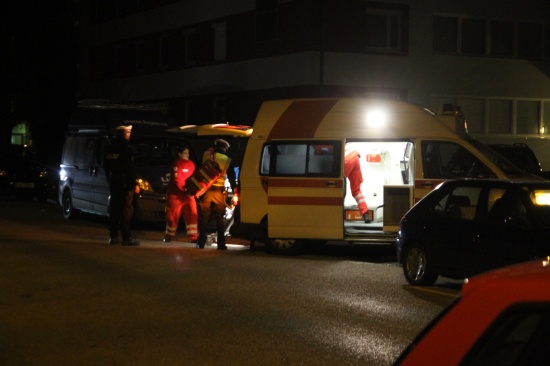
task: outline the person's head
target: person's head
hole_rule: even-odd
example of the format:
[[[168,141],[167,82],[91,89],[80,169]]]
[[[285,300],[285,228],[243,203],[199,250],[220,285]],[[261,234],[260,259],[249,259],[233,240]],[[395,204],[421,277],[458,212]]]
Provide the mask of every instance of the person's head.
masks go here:
[[[222,139],[216,139],[214,143],[215,148],[217,151],[226,152],[227,150],[230,146],[228,142]]]
[[[181,159],[185,160],[189,160],[190,155],[190,151],[188,147],[184,145],[178,148],[178,157]]]
[[[132,127],[132,125],[120,125],[115,128],[115,133],[117,137],[121,137],[127,140],[129,140],[131,135]]]

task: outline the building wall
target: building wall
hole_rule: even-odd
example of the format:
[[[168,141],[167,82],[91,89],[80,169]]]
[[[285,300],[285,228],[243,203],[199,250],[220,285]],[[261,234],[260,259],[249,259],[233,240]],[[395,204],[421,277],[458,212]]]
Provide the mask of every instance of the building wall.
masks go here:
[[[471,132],[480,136],[550,137],[550,58],[550,5],[547,0],[497,2],[490,0],[382,0],[376,1],[350,0],[279,0],[275,10],[277,25],[274,39],[269,39],[270,28],[255,28],[273,14],[269,9],[256,8],[256,0],[197,0],[153,2],[123,2],[135,6],[119,12],[110,8],[107,13],[94,9],[103,9],[106,0],[82,1],[82,47],[80,76],[82,98],[104,98],[127,101],[169,101],[177,118],[184,122],[252,121],[262,99],[325,96],[372,96],[404,99],[434,109],[445,103],[459,104],[469,120]],[[159,52],[168,41],[178,45],[163,59]],[[388,21],[387,33],[371,27],[385,17]],[[258,1],[259,5],[272,5],[273,1]],[[260,43],[257,39],[258,34],[268,38]],[[386,40],[387,46],[378,45]]]

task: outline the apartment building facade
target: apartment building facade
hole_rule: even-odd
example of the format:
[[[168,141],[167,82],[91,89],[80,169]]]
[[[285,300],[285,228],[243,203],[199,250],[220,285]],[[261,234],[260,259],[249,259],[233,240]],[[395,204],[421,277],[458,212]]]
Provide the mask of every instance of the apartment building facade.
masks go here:
[[[470,134],[486,138],[535,139],[550,138],[550,4],[547,0],[503,1],[484,0],[179,0],[89,0],[81,2],[80,99],[99,98],[128,102],[165,102],[181,124],[223,122],[251,124],[262,100],[291,98],[360,96],[401,99],[436,110],[443,104],[459,105],[467,117]]]

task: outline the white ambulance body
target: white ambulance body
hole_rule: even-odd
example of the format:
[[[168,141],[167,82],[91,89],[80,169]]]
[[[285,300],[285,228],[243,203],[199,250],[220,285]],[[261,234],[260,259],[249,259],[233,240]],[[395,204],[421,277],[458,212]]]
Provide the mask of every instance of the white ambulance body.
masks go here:
[[[267,251],[285,254],[296,253],[307,239],[315,242],[338,241],[373,243],[394,243],[401,217],[415,203],[445,179],[469,177],[476,178],[536,179],[525,175],[504,159],[473,139],[457,134],[451,126],[462,123],[461,115],[438,116],[427,110],[405,102],[397,101],[362,99],[301,99],[264,102],[259,111],[245,151],[239,182],[241,199],[239,234],[265,243]],[[372,221],[366,224],[350,191],[349,181],[344,177],[344,151],[346,143],[352,143],[359,153],[363,179],[361,189],[366,200]]]

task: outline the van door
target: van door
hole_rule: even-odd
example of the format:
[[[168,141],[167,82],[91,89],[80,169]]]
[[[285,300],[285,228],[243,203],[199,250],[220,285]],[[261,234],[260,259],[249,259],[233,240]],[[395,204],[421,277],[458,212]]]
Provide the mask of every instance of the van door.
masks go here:
[[[92,210],[98,213],[104,214],[108,214],[108,207],[110,191],[108,183],[103,166],[103,160],[106,147],[109,143],[107,136],[101,136],[95,141],[96,147],[95,152],[94,163],[91,169],[92,177],[95,187],[93,199]]]
[[[72,181],[73,206],[78,209],[88,211],[92,209],[92,205],[94,190],[94,179],[93,170],[95,155],[95,135],[83,134],[67,138],[67,142],[70,146],[71,150],[69,158],[71,162],[68,169],[69,177]]]
[[[266,176],[261,179],[267,179],[268,199],[268,234],[270,238],[342,239],[343,235],[343,213],[344,183],[342,161],[342,141],[337,140],[327,141],[316,141],[282,141],[267,143],[263,145],[262,160],[260,174]]]

